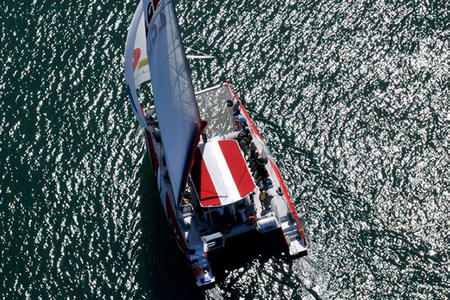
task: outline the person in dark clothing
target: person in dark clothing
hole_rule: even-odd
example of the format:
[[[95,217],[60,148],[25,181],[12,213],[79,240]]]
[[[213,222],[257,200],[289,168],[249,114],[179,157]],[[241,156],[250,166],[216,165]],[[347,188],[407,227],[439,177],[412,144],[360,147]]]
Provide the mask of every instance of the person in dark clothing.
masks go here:
[[[267,179],[268,177],[268,172],[265,166],[266,165],[257,165],[256,170],[256,176],[257,180],[261,181]]]
[[[233,115],[236,116],[240,114],[240,106],[239,102],[237,102],[233,105],[232,112],[233,110]]]
[[[249,148],[250,153],[249,156],[249,160],[252,161],[256,160],[258,156],[258,154],[256,146],[253,142],[251,142]]]
[[[239,141],[243,139],[248,138],[249,134],[251,138],[251,136],[250,132],[248,128],[244,128],[239,132],[238,137],[238,139]]]

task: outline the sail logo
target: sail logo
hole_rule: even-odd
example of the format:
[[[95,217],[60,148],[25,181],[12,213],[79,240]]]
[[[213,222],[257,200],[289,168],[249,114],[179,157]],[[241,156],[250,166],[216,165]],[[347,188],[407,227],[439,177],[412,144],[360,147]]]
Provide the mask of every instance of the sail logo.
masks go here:
[[[145,25],[145,32],[147,39],[147,41],[151,41],[151,45],[154,46],[156,42],[159,33],[165,28],[166,24],[166,17],[163,12],[155,13],[160,6],[162,6],[160,0],[149,0],[147,5],[145,7],[145,12],[144,16],[146,16]],[[157,17],[160,20],[157,23]]]
[[[158,0],[150,0],[148,3],[147,7],[146,5],[146,14],[147,18],[146,25],[146,36],[148,36],[148,28],[147,24],[150,24],[152,20],[154,13],[156,10],[160,1]]]
[[[148,65],[148,58],[144,55],[142,60],[140,59],[142,53],[141,48],[135,48],[133,51],[133,72],[142,68]]]
[[[133,55],[133,71],[135,71],[137,67],[141,53],[141,49],[140,48],[136,48],[135,50],[134,48]]]

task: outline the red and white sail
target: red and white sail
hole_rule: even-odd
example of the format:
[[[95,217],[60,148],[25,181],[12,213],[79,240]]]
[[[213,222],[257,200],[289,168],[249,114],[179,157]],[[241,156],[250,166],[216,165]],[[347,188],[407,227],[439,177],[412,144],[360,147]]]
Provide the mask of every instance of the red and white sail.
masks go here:
[[[196,101],[189,71],[172,1],[168,0],[143,0],[145,28],[146,32],[147,53],[152,81],[152,86],[155,102],[155,107],[165,151],[165,159],[175,198],[179,199],[187,179],[193,156],[193,151],[197,145],[200,134],[202,123]]]
[[[125,52],[125,76],[132,109],[137,118],[143,127],[149,129],[149,127],[142,113],[141,105],[139,103],[137,93],[137,88],[144,82],[150,80],[150,71],[148,67],[148,60],[146,48],[146,41],[144,17],[144,13],[142,1],[140,1],[128,30]]]
[[[220,141],[213,141],[200,145],[196,153],[194,163],[191,174],[202,206],[206,207],[215,206],[221,206],[231,204],[242,199],[254,191],[256,187],[236,140],[222,140]]]

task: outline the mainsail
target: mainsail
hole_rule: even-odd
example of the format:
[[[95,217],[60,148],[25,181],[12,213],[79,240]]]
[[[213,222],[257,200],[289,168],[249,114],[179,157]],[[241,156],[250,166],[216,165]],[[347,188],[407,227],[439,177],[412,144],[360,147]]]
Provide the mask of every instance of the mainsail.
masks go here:
[[[129,95],[133,111],[139,121],[144,128],[149,129],[149,127],[143,115],[141,107],[139,103],[136,89],[144,82],[150,80],[150,71],[148,67],[148,60],[146,48],[146,37],[145,32],[144,11],[142,2],[139,2],[128,31],[125,53],[125,76]]]
[[[179,199],[185,185],[189,170],[192,164],[194,149],[197,144],[203,124],[200,117],[186,60],[185,53],[180,34],[172,0],[143,0],[146,39],[147,45],[147,51],[156,111],[164,146],[167,166],[175,198]]]

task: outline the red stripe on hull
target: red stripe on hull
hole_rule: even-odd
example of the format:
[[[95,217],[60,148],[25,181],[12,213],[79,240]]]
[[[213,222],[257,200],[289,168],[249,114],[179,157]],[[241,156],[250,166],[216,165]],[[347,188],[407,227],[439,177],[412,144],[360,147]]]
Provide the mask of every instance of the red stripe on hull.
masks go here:
[[[223,154],[236,186],[238,189],[241,198],[251,193],[255,189],[255,185],[248,170],[244,160],[240,157],[236,157],[237,155],[241,156],[241,154],[237,144],[235,141],[220,141],[219,145]]]
[[[282,178],[279,170],[272,160],[270,160],[270,162],[280,183],[284,194],[288,202],[291,212],[292,212],[303,238],[305,238],[301,225],[294,206],[292,202],[287,189]]]

